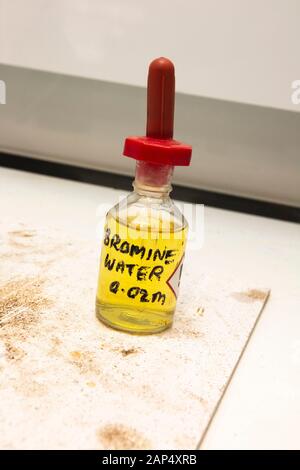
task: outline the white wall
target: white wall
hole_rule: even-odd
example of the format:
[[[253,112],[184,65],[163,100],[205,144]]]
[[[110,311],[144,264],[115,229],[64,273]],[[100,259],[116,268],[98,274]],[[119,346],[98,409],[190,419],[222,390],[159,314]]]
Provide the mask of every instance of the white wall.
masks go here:
[[[153,57],[165,55],[173,59],[177,67],[177,90],[185,93],[300,111],[300,106],[291,102],[291,82],[300,78],[299,44],[300,40],[300,0],[50,0],[0,0],[0,62],[5,63],[135,85],[145,86],[147,64]]]
[[[50,160],[119,173],[133,174],[135,161],[121,156],[125,137],[129,135],[142,135],[145,131],[146,107],[146,90],[142,88],[33,70],[0,64],[0,74],[8,85],[7,104],[0,106],[0,150]],[[176,103],[175,136],[193,146],[192,166],[188,167],[176,167],[174,181],[184,185],[293,205],[300,206],[300,189],[299,185],[300,165],[299,151],[300,145],[300,113],[192,96],[178,93]]]

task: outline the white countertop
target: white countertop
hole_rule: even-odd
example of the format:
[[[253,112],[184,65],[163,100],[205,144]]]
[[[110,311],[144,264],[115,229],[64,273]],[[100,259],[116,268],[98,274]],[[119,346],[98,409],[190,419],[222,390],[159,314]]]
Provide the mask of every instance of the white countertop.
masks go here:
[[[205,208],[205,239],[201,254],[201,262],[211,274],[218,272],[218,277],[238,273],[253,284],[271,288],[271,295],[261,317],[208,431],[201,448],[210,449],[300,448],[299,416],[300,412],[300,225],[210,208]],[[99,203],[112,203],[117,201],[120,192],[112,189],[67,181],[0,168],[0,213],[9,216],[9,205],[14,206],[14,214],[18,213],[29,222],[33,219],[43,221],[55,220],[56,226],[68,224],[76,230],[74,220],[89,232],[94,225]],[[29,199],[35,199],[34,214]],[[62,192],[64,196],[63,205],[61,199]]]

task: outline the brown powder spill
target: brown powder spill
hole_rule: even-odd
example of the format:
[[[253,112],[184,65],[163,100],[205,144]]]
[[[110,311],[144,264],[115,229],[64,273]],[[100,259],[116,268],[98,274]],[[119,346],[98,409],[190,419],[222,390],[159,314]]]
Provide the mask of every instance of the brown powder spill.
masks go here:
[[[0,338],[3,342],[6,348],[7,358],[13,360],[22,358],[22,350],[17,348],[16,344],[21,341],[25,341],[32,332],[32,329],[39,319],[39,315],[42,310],[51,305],[50,301],[43,293],[43,289],[44,280],[38,278],[21,278],[13,279],[0,286]]]
[[[74,351],[70,352],[70,355],[73,360],[80,360],[82,356],[82,353],[78,351]]]
[[[16,381],[14,382],[13,387],[16,391],[16,392],[24,397],[30,398],[42,397],[48,394],[48,389],[45,383],[41,383],[32,377],[27,369],[24,370],[20,368],[18,370],[18,376]]]
[[[48,355],[51,356],[59,356],[60,354],[60,347],[62,344],[63,343],[61,339],[55,336],[53,336],[52,335],[51,340],[52,345],[48,352]]]
[[[72,251],[70,248],[73,243],[63,241],[54,243],[53,240],[49,240],[47,236],[39,236],[38,230],[21,228],[23,229],[10,230],[7,234],[7,243],[3,245],[3,249],[0,254],[0,258],[3,260],[16,261],[21,262],[32,263],[34,258],[34,264],[45,269],[49,268],[58,258],[58,252],[60,257],[70,255]]]
[[[81,374],[96,374],[96,375],[100,374],[100,371],[99,364],[94,353],[89,351],[71,351],[70,354],[70,362],[78,368]]]
[[[31,246],[31,238],[35,237],[36,232],[32,230],[16,230],[8,232],[9,241],[9,245],[14,248],[26,248],[30,246]]]
[[[9,342],[11,341],[4,341],[4,344],[6,352],[6,358],[11,361],[17,361],[22,359],[26,354],[21,348],[18,348],[14,346]]]
[[[195,393],[191,392],[190,394],[189,392],[189,395],[192,399],[197,401],[205,408],[207,408],[208,405],[208,401],[206,399],[199,395]]]
[[[64,342],[59,338],[54,336],[54,337],[51,338],[51,340],[54,346],[59,346]]]
[[[36,232],[35,230],[15,230],[9,232],[9,236],[14,238],[17,237],[26,238],[30,238],[34,236],[35,236]]]
[[[120,354],[124,357],[126,357],[130,355],[138,353],[143,351],[141,348],[137,347],[131,347],[119,346],[117,347],[112,345],[108,343],[103,343],[101,344],[100,345],[100,349],[103,350],[108,350],[112,352]]]
[[[100,442],[104,447],[105,449],[116,450],[141,450],[150,448],[149,441],[134,429],[120,424],[111,424],[104,427],[97,432],[97,436]]]
[[[21,328],[26,327],[37,320],[39,312],[50,304],[49,299],[42,294],[42,287],[44,283],[44,280],[37,278],[19,278],[8,281],[0,287],[0,324],[8,324],[11,326],[17,326]]]
[[[126,357],[127,356],[138,352],[138,349],[133,347],[128,349],[123,349],[120,351],[123,357]]]
[[[180,315],[180,310],[176,311],[177,319],[174,323],[171,329],[170,329],[165,332],[159,333],[162,335],[167,334],[169,338],[174,338],[178,339],[182,338],[187,339],[185,338],[193,339],[204,338],[204,333],[198,330],[196,325],[195,329],[190,321]],[[190,314],[194,315],[194,311]]]
[[[88,381],[87,383],[86,381],[86,385],[89,387],[94,388],[96,387],[96,383],[92,381]]]
[[[268,294],[267,292],[256,289],[249,289],[249,290],[242,292],[236,292],[232,294],[232,297],[236,299],[237,301],[245,303],[251,303],[255,301],[263,301],[267,298]]]

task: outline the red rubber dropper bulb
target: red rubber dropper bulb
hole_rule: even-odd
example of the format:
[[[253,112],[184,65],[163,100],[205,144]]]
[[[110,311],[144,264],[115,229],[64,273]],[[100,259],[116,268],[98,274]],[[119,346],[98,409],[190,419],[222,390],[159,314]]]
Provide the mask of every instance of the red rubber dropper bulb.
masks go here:
[[[150,63],[148,75],[147,98],[147,120],[146,133],[147,137],[162,139],[172,139],[173,135],[174,119],[175,87],[175,72],[173,63],[168,58],[161,57],[154,60]]]
[[[162,140],[172,139],[173,135],[174,119],[175,87],[175,72],[173,63],[168,58],[160,57],[150,63],[148,72],[147,93],[147,115],[146,136],[150,138]],[[164,165],[160,165],[158,160],[158,164],[150,163],[144,164],[137,168],[136,177],[145,183],[152,186],[156,185],[161,186],[165,185],[171,177],[173,170]]]
[[[192,152],[191,146],[180,142],[173,139],[174,114],[175,92],[175,72],[173,63],[168,59],[163,57],[159,57],[150,63],[148,74],[147,103],[147,117],[146,136],[130,136],[125,139],[123,154],[126,156],[149,164],[148,169],[153,165],[157,165],[156,170],[158,179],[158,167],[169,166],[189,166]]]

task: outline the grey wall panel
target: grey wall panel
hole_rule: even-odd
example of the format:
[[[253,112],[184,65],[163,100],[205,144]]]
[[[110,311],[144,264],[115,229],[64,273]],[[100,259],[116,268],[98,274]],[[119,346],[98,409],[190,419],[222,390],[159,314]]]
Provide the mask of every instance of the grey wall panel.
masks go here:
[[[0,64],[0,79],[5,81],[7,89],[7,103],[0,106],[0,150],[120,173],[134,174],[134,161],[121,156],[124,137],[134,134],[144,134],[146,106],[146,92],[143,88],[38,71]],[[185,185],[300,206],[300,113],[273,109],[181,94],[177,94],[175,125],[175,137],[193,145],[192,167],[176,168],[175,181]]]

